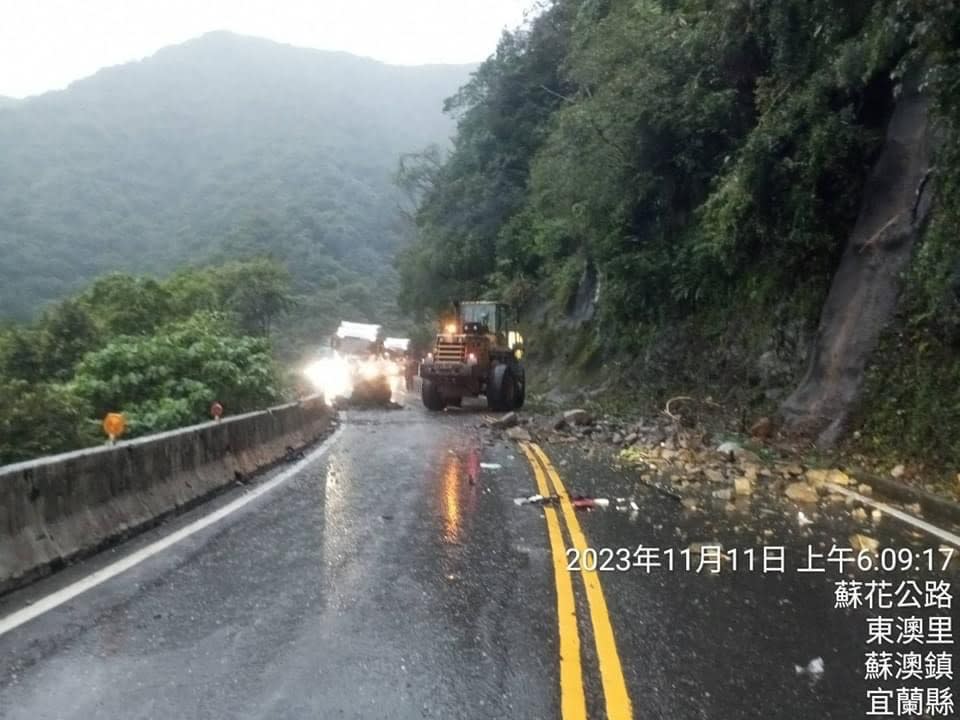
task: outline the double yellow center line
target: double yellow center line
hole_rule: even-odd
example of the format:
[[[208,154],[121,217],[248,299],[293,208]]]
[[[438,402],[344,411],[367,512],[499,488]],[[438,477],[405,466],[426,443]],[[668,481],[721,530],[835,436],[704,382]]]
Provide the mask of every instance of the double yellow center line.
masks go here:
[[[566,548],[561,527],[560,517],[555,508],[546,505],[545,512],[554,570],[558,609],[560,664],[561,714],[562,720],[582,720],[587,717],[581,658],[581,650],[572,577],[566,565]],[[632,720],[632,708],[603,591],[596,571],[581,570],[580,574],[583,580],[597,654],[608,720]],[[519,443],[533,470],[539,493],[544,496],[559,495],[562,516],[573,547],[577,549],[581,557],[588,546],[568,493],[559,475],[545,453],[536,443]],[[553,490],[548,485],[548,477]]]

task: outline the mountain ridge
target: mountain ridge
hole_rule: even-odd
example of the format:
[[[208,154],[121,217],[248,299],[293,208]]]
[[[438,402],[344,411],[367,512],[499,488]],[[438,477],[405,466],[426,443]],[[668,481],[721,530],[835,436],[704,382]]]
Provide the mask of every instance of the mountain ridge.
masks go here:
[[[443,101],[466,80],[472,66],[394,66],[342,52],[315,50],[219,31],[159,50],[147,58],[103,69],[62,89],[14,102],[17,111],[0,113],[0,150],[7,160],[0,170],[0,253],[9,260],[0,276],[0,317],[26,318],[51,301],[69,295],[97,275],[114,270],[162,274],[185,262],[207,261],[221,252],[225,237],[241,233],[254,220],[266,220],[273,229],[258,249],[283,257],[296,244],[298,259],[317,272],[340,273],[342,282],[371,280],[393,273],[389,263],[405,232],[394,212],[397,198],[391,177],[400,154],[449,141],[454,122],[442,112]]]
[[[65,87],[47,90],[22,97],[16,97],[0,95],[0,105],[26,103],[69,91],[92,80],[111,75],[114,71],[125,70],[199,46],[208,46],[216,42],[226,47],[232,44],[257,44],[265,48],[272,48],[325,58],[340,58],[357,63],[397,70],[426,70],[439,69],[461,71],[465,79],[481,62],[465,63],[443,63],[397,64],[386,62],[369,56],[359,55],[345,51],[310,47],[222,29],[206,32],[178,43],[164,46],[147,55],[100,68],[90,74],[70,81]]]

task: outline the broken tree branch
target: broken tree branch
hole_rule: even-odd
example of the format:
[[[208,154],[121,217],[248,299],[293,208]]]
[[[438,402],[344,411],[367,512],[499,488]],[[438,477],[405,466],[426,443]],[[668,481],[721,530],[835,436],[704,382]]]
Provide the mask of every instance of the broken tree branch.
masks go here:
[[[564,95],[558,92],[553,90],[545,85],[541,84],[539,87],[551,95],[567,102],[573,103],[576,99]]]
[[[873,235],[861,244],[857,249],[858,254],[863,254],[868,248],[872,248],[883,243],[892,235],[896,234],[894,231],[896,225],[902,218],[903,213],[898,213],[887,222]]]
[[[664,409],[662,412],[668,417],[675,421],[679,421],[679,416],[675,415],[671,412],[671,406],[674,402],[689,401],[695,401],[695,398],[688,396],[678,396],[671,398],[667,401]]]

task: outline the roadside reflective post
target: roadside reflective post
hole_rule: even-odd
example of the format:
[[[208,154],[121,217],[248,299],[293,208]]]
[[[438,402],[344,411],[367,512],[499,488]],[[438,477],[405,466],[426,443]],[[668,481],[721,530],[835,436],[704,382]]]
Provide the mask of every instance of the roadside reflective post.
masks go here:
[[[114,444],[117,438],[124,433],[126,425],[124,416],[120,413],[110,412],[104,417],[103,424],[103,428],[109,439],[110,444]]]

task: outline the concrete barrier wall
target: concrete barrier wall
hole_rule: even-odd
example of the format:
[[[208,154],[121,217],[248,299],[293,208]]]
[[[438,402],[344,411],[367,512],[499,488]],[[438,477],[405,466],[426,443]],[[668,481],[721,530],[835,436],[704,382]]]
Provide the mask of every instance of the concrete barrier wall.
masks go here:
[[[239,478],[271,465],[285,455],[287,447],[301,448],[322,436],[331,424],[332,413],[318,397],[301,402],[128,441],[0,467],[0,593],[6,592],[83,554],[89,553],[113,540],[143,528]]]

